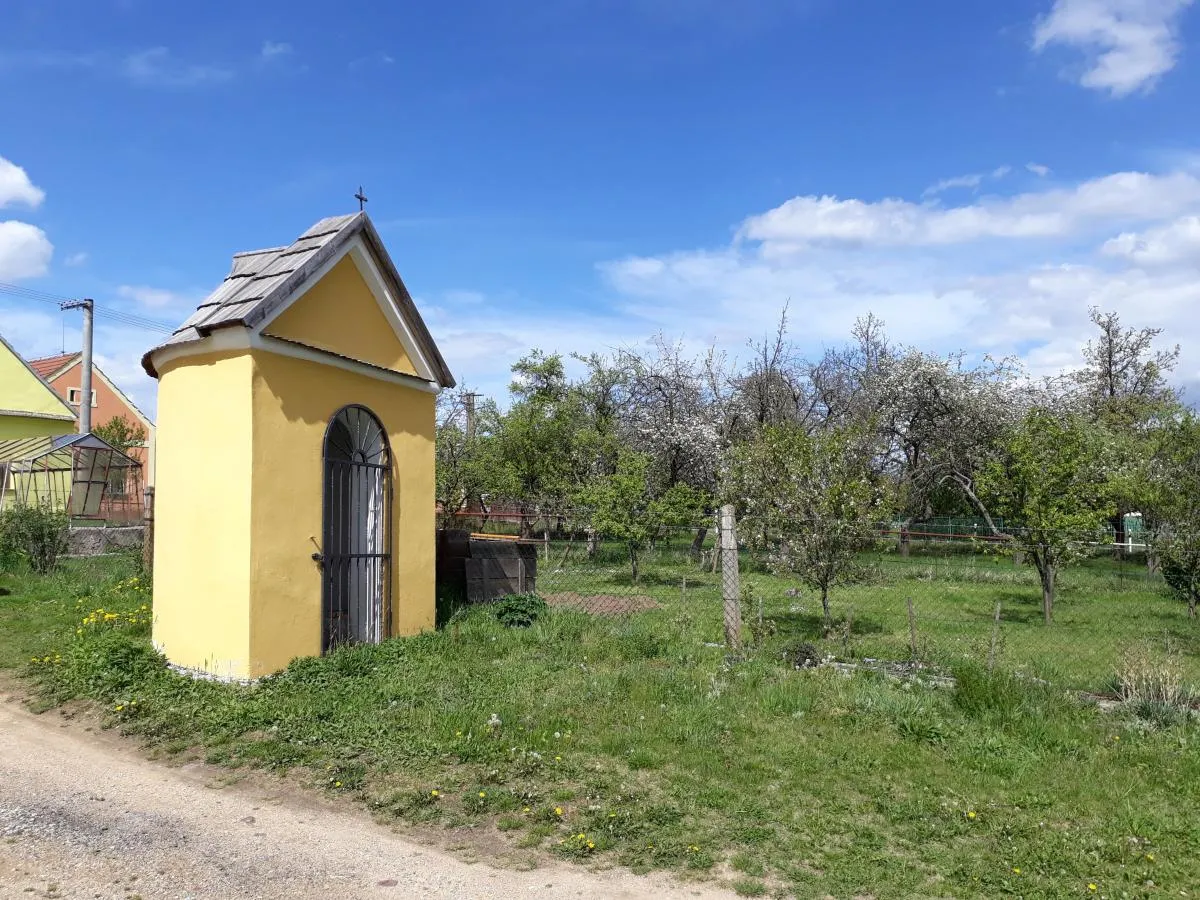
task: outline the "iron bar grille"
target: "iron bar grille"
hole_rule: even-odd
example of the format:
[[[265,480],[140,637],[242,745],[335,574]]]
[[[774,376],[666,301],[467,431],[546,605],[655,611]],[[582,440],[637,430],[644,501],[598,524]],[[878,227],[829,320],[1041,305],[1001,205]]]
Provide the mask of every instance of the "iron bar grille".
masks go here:
[[[389,633],[391,569],[390,538],[391,506],[391,456],[387,437],[378,419],[363,406],[346,406],[333,417],[326,432],[323,453],[322,628],[322,653],[345,644],[378,642]]]

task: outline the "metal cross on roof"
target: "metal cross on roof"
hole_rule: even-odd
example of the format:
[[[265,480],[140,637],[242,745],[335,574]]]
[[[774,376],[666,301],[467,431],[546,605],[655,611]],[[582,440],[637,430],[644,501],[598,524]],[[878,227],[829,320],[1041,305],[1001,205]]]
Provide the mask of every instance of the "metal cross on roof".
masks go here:
[[[368,199],[364,194],[362,186],[360,185],[357,192],[354,196],[359,202],[360,211],[364,210],[366,201],[368,203]]]

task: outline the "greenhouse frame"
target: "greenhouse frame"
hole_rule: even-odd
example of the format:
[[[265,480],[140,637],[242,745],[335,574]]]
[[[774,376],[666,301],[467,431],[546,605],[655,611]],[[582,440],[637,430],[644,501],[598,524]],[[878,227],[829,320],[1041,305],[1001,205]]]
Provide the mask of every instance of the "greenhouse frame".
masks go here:
[[[0,512],[13,507],[39,507],[65,513],[74,519],[92,519],[113,522],[131,522],[141,518],[143,508],[141,464],[96,435],[89,433],[37,437],[0,441]]]

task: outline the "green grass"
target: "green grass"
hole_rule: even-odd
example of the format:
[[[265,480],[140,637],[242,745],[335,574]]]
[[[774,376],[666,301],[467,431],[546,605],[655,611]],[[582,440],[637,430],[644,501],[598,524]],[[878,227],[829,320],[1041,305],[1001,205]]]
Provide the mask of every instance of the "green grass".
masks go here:
[[[912,653],[907,601],[913,600],[919,658],[951,667],[964,659],[986,659],[991,647],[996,603],[1001,605],[1001,624],[996,630],[996,665],[1080,690],[1106,691],[1126,651],[1147,645],[1174,653],[1190,681],[1200,692],[1200,623],[1187,620],[1186,606],[1169,595],[1161,579],[1146,577],[1144,565],[1115,561],[1108,552],[1061,573],[1052,626],[1044,625],[1037,576],[1031,567],[1015,564],[1010,557],[973,552],[971,547],[933,544],[927,550],[917,544],[907,560],[892,553],[863,554],[865,576],[861,582],[833,589],[831,600],[837,627],[826,637],[819,597],[794,579],[777,577],[743,553],[741,584],[755,603],[761,600],[768,627],[767,651],[783,653],[800,643],[812,643],[823,653],[849,661],[867,658],[891,661],[910,660]],[[620,547],[606,545],[595,563],[573,561],[559,571],[562,548],[552,548],[550,565],[541,565],[537,591],[544,594],[568,591],[586,595],[651,597],[665,608],[714,625],[720,612],[721,578],[686,562],[683,541],[679,540],[644,559],[641,582],[634,586]]]
[[[424,828],[487,831],[510,845],[583,861],[595,859],[702,874],[721,868],[744,896],[788,891],[800,896],[1088,897],[1088,883],[1108,897],[1177,896],[1200,882],[1200,727],[1187,717],[1140,719],[1132,713],[1103,714],[1058,689],[1001,671],[991,676],[954,653],[957,688],[933,689],[866,673],[848,678],[832,670],[795,671],[778,660],[783,647],[812,630],[806,598],[773,597],[768,611],[784,620],[759,652],[733,667],[726,664],[713,578],[690,570],[688,595],[680,590],[681,565],[666,558],[648,560],[646,583],[633,589],[618,568],[573,571],[572,591],[587,577],[604,593],[650,593],[662,608],[614,620],[558,609],[526,629],[503,628],[485,607],[461,614],[443,631],[303,660],[250,688],[190,680],[173,675],[151,650],[144,624],[75,628],[90,608],[135,609],[140,597],[112,585],[127,574],[122,563],[92,563],[43,581],[29,576],[3,581],[14,593],[0,599],[0,644],[5,664],[50,656],[52,661],[25,665],[50,701],[90,697],[113,726],[167,751],[197,747],[215,764],[301,771],[323,788]],[[869,597],[914,591],[919,610],[943,609],[949,619],[956,603],[988,605],[995,591],[1021,592],[1023,584],[935,580],[857,586],[855,621],[883,624],[851,637],[851,650],[906,648],[907,622],[883,601],[868,611]],[[1025,652],[1030,666],[1053,663],[1053,652],[1018,640],[1020,629],[1044,626],[1013,620],[1004,659]],[[1101,597],[1104,604],[1160,604],[1163,616],[1180,611],[1152,589]],[[785,584],[752,572],[746,578],[772,592]],[[1101,678],[1106,664],[1097,659],[1087,679]],[[1067,595],[1062,616],[1085,600]]]

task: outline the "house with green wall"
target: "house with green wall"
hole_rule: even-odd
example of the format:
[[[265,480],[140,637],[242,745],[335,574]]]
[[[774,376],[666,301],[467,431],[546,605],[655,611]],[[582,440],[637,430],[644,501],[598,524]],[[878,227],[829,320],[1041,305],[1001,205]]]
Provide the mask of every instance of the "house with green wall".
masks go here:
[[[76,413],[25,361],[0,334],[0,440],[68,434],[76,429]]]

